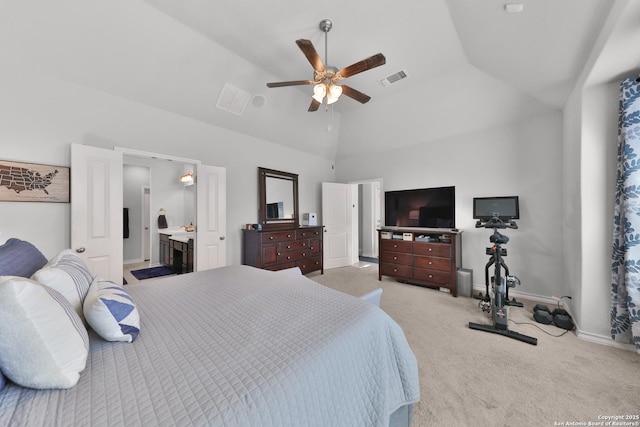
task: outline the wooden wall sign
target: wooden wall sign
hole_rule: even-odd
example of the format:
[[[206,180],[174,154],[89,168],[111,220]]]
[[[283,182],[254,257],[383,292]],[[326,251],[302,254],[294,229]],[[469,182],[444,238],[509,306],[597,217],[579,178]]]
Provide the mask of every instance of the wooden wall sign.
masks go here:
[[[66,167],[0,160],[0,201],[49,202],[69,203],[70,199],[70,169]]]

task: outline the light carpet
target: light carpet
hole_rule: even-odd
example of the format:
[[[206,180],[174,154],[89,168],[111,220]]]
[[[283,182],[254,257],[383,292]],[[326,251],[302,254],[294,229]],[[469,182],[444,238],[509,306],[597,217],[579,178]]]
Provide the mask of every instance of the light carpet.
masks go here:
[[[602,416],[640,416],[640,356],[633,352],[581,340],[572,332],[556,337],[565,331],[554,326],[535,323],[531,310],[535,303],[523,301],[525,308],[509,308],[509,319],[523,324],[510,323],[509,329],[538,338],[538,345],[534,346],[502,336],[469,329],[468,322],[491,324],[489,316],[478,308],[478,300],[462,297],[455,298],[439,290],[404,284],[387,277],[378,282],[377,265],[372,264],[367,267],[345,267],[312,274],[310,278],[326,286],[356,296],[380,287],[384,289],[381,306],[403,329],[418,361],[420,374],[421,400],[414,408],[414,427],[433,426],[538,426],[587,425],[603,421]]]

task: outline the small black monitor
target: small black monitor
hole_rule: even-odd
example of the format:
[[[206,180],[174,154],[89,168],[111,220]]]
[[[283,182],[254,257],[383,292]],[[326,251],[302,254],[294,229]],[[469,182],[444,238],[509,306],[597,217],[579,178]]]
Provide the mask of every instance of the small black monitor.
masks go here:
[[[473,199],[473,218],[480,220],[488,220],[492,218],[497,217],[504,221],[519,219],[519,196],[503,196],[501,197],[481,197]]]

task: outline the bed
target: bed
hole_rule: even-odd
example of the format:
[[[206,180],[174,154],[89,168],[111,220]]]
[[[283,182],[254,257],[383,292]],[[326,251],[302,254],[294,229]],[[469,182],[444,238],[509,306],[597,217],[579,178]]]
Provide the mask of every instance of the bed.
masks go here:
[[[139,313],[139,333],[133,342],[107,341],[87,325],[89,343],[86,364],[75,385],[64,389],[32,389],[7,381],[0,393],[0,425],[202,425],[225,426],[366,426],[411,425],[412,405],[419,400],[418,370],[416,360],[399,325],[375,305],[320,285],[301,275],[267,271],[245,266],[230,266],[206,271],[181,275],[124,287]]]

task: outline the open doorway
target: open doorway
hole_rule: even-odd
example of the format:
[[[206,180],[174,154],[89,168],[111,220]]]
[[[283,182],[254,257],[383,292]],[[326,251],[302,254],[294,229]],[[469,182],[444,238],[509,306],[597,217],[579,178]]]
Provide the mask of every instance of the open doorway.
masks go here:
[[[197,164],[187,162],[182,159],[172,159],[159,156],[137,155],[124,153],[123,158],[123,209],[124,213],[123,254],[123,265],[124,277],[129,283],[137,281],[134,275],[129,275],[131,271],[161,267],[165,265],[162,255],[162,243],[161,234],[173,237],[179,234],[195,241],[195,232],[185,233],[189,226],[193,227],[196,222],[196,185],[187,185],[180,181],[181,176],[195,171]],[[187,238],[187,260],[195,259],[196,247]],[[165,216],[167,228],[159,228],[158,218],[161,213]],[[193,271],[193,261],[185,267],[185,272]],[[169,267],[174,267],[169,260]]]
[[[377,231],[382,225],[382,200],[381,196],[382,186],[382,179],[374,179],[370,180],[354,182],[358,185],[358,205],[360,206],[358,218],[358,252],[359,260],[366,262],[377,262],[378,258],[378,235]]]

